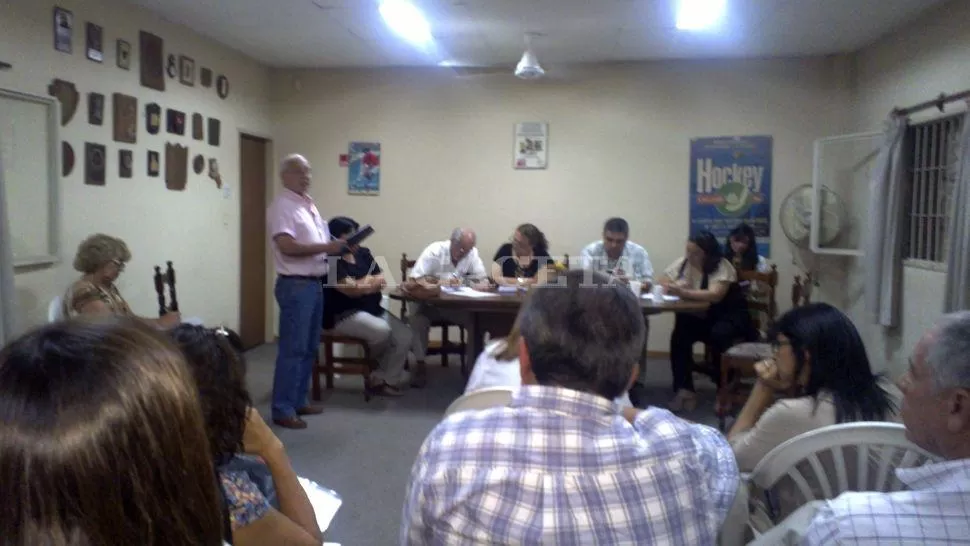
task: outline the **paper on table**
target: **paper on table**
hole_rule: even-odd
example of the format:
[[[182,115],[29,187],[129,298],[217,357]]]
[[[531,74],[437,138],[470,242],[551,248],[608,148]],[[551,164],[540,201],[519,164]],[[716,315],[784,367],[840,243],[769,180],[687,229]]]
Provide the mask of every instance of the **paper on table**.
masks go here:
[[[678,296],[667,295],[662,295],[663,302],[673,302],[681,300]],[[647,293],[642,295],[643,298],[646,299],[654,300],[654,293]]]
[[[461,287],[456,290],[448,292],[451,294],[464,297],[481,298],[493,297],[498,295],[492,292],[484,292],[473,289],[469,287]]]

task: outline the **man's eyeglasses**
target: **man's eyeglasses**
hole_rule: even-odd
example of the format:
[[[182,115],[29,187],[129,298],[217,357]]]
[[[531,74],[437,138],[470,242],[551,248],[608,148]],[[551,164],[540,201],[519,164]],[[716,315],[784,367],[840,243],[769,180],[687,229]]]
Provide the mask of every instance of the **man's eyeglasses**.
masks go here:
[[[126,266],[125,262],[122,261],[117,259],[115,259],[111,261],[117,268],[119,272],[124,271]]]

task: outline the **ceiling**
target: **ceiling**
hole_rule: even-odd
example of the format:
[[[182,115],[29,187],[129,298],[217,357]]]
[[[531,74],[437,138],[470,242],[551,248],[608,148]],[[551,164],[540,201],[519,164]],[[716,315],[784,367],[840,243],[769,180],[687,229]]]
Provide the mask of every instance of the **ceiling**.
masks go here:
[[[688,33],[675,30],[675,0],[413,0],[429,20],[436,43],[427,51],[419,51],[390,32],[378,12],[376,0],[128,0],[274,67],[433,66],[442,61],[454,61],[463,66],[515,65],[523,52],[525,32],[542,33],[533,46],[542,64],[629,61],[657,59],[794,56],[849,52],[861,48],[943,0],[728,0],[728,12],[721,31]]]

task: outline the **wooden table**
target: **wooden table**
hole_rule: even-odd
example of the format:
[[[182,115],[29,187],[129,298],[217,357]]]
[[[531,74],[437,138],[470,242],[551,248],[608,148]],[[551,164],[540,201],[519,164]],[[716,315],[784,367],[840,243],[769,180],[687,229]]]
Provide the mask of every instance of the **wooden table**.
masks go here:
[[[498,293],[489,297],[468,297],[444,292],[432,297],[419,297],[405,292],[398,288],[394,288],[388,294],[389,298],[435,306],[444,309],[460,310],[469,313],[470,319],[468,334],[468,341],[472,346],[476,356],[484,350],[486,332],[495,337],[502,337],[508,334],[527,293]],[[651,299],[640,298],[640,304],[644,317],[667,312],[693,312],[704,311],[709,307],[709,303],[684,300],[655,304]],[[466,361],[463,373],[467,374],[474,363]]]

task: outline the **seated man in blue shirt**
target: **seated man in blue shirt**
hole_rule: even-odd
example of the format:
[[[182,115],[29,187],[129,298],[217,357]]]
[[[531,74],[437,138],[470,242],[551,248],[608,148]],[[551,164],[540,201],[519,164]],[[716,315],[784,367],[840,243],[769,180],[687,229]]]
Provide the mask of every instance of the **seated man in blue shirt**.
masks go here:
[[[737,466],[730,446],[716,430],[680,419],[664,409],[619,409],[613,400],[634,382],[645,329],[639,302],[631,291],[597,272],[574,270],[565,275],[565,285],[536,287],[521,311],[519,353],[522,381],[509,406],[455,413],[438,424],[425,441],[414,464],[406,496],[400,542],[405,545],[448,544],[522,545],[527,544],[714,544],[740,483]]]

